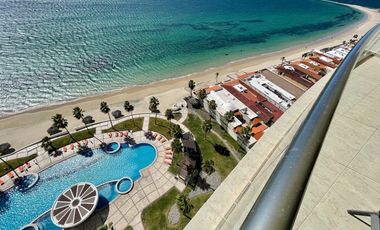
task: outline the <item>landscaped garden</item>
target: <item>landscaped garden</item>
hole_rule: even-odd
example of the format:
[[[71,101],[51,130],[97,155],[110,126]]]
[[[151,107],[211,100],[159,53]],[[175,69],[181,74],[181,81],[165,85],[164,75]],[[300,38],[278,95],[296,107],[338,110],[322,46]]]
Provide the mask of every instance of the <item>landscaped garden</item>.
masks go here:
[[[179,221],[177,224],[173,225],[169,223],[169,212],[173,205],[177,203],[177,200],[181,194],[187,196],[189,189],[185,189],[184,193],[180,193],[176,188],[172,188],[158,199],[145,208],[142,213],[142,219],[145,229],[149,230],[160,229],[183,229],[191,219],[212,194],[213,193],[207,193],[196,196],[191,199],[189,199],[189,203],[192,207],[190,212],[185,215],[181,212],[180,213]]]
[[[158,118],[150,118],[149,123],[149,130],[152,131],[157,132],[163,135],[169,140],[173,138],[171,131],[171,127],[172,123],[169,121],[164,119]]]
[[[37,157],[37,154],[32,154],[32,155],[25,157],[23,157],[7,161],[7,164],[3,163],[0,163],[0,176],[2,176],[4,175],[11,170],[9,167],[10,166],[14,169],[15,169],[20,166],[29,161]]]
[[[214,131],[219,134],[222,138],[228,142],[229,146],[233,148],[237,153],[239,153],[241,159],[246,154],[246,150],[241,147],[238,142],[231,137],[216,121],[216,120],[212,118],[211,120],[213,128]],[[204,120],[209,119],[209,116],[207,112],[202,110],[198,110],[196,111]]]
[[[186,119],[184,123],[190,130],[193,134],[199,146],[202,157],[202,161],[211,160],[214,162],[216,169],[220,174],[224,178],[228,176],[228,175],[233,169],[237,164],[236,160],[230,155],[225,152],[221,152],[220,149],[226,149],[223,143],[217,136],[210,132],[206,134],[202,128],[203,121],[196,115],[192,114],[188,114],[188,118]]]
[[[71,135],[73,138],[70,137],[70,135],[66,135],[64,136],[51,141],[52,145],[55,149],[58,149],[65,146],[76,142],[74,141],[79,141],[90,138],[95,134],[95,128],[90,128],[92,129],[80,131],[75,133],[71,133]],[[73,140],[74,137],[75,140]]]
[[[133,132],[140,131],[142,130],[143,122],[143,118],[140,117],[140,118],[129,119],[125,121],[123,121],[117,124],[110,128],[102,130],[103,133],[119,131],[132,130]]]

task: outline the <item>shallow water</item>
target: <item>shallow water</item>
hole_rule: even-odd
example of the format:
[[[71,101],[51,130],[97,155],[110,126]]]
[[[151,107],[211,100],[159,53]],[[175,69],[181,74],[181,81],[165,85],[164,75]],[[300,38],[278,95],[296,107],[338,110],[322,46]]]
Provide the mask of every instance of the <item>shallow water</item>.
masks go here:
[[[335,31],[360,19],[363,15],[349,8],[316,0],[274,0],[270,1],[258,0],[208,0],[186,0],[77,0],[57,1],[35,0],[30,1],[18,0],[12,1],[0,0],[0,116],[53,102],[58,102],[115,89],[179,76],[255,54],[272,51],[288,47],[302,41],[311,41]]]

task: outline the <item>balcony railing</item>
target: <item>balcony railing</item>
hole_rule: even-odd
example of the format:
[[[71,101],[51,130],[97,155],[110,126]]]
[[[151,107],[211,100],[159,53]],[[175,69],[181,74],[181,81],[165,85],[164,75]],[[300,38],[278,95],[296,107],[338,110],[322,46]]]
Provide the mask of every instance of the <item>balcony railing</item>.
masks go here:
[[[294,223],[306,189],[308,182],[333,116],[347,81],[353,68],[363,62],[368,55],[378,55],[377,53],[369,52],[368,48],[374,42],[375,38],[379,39],[380,27],[380,23],[368,32],[357,44],[351,51],[337,69],[319,96],[288,148],[283,157],[267,182],[245,220],[241,228],[244,229],[262,230],[260,229],[271,230],[291,229]]]

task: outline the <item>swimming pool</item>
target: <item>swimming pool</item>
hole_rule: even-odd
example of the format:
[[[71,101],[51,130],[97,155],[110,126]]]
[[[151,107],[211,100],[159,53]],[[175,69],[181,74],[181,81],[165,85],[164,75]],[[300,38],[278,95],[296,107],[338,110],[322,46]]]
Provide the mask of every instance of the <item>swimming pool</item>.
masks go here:
[[[156,158],[156,150],[152,145],[146,144],[139,144],[129,148],[127,144],[122,144],[122,148],[118,153],[112,154],[106,154],[100,149],[94,149],[91,154],[77,155],[68,159],[45,170],[40,173],[40,178],[36,186],[25,192],[20,192],[13,188],[7,191],[4,195],[0,196],[0,230],[17,229],[28,224],[40,215],[50,209],[58,195],[67,188],[72,185],[81,182],[88,182],[98,186],[108,181],[118,180],[123,177],[128,176],[134,181],[141,177],[140,170],[145,168],[152,164]],[[109,192],[111,197],[115,196],[110,188]]]

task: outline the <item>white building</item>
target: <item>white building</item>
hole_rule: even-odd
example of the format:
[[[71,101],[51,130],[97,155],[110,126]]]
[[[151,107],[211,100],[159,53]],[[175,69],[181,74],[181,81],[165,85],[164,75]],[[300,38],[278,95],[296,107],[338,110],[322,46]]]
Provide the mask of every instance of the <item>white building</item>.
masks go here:
[[[284,111],[290,107],[296,99],[295,96],[290,93],[272,82],[266,79],[264,75],[258,74],[256,74],[245,80],[245,81],[249,83],[250,86],[264,96],[266,99],[279,108],[283,111]],[[303,64],[301,64],[307,67],[309,67]]]
[[[239,127],[244,125],[239,119],[234,116],[234,120],[232,122],[226,123],[223,117],[226,113],[230,111],[235,112],[240,112],[244,120],[248,123],[259,116],[224,88],[218,88],[218,89],[210,91],[206,98],[207,102],[214,100],[217,106],[215,113],[209,110],[208,103],[204,103],[206,109],[210,114],[214,116],[215,119],[229,134],[232,137],[236,140],[238,139],[237,133],[235,132],[235,128]],[[249,140],[248,147],[254,146],[253,145],[257,140],[253,137]],[[239,85],[244,88],[237,89],[240,93],[240,90],[245,91],[244,86]]]

